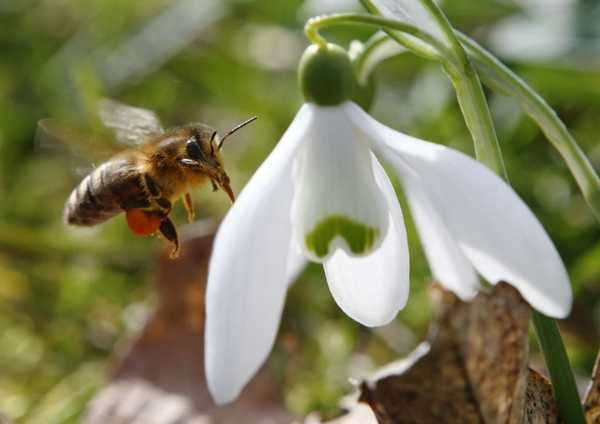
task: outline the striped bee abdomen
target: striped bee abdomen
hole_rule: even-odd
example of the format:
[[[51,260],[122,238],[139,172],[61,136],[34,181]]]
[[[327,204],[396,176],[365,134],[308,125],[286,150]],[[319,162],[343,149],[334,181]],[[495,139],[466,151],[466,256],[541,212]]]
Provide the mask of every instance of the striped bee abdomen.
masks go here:
[[[148,201],[146,192],[142,183],[137,161],[133,158],[116,158],[101,165],[83,179],[81,183],[74,189],[65,205],[64,212],[64,218],[65,222],[72,225],[91,226],[103,222],[127,208],[144,207]]]

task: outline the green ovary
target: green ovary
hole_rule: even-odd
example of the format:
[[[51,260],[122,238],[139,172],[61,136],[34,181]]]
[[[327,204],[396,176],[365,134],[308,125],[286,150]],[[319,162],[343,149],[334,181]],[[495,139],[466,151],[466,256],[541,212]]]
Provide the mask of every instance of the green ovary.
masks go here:
[[[331,215],[318,223],[313,230],[305,238],[306,247],[318,257],[321,258],[328,254],[330,242],[337,236],[343,237],[353,254],[362,254],[369,250],[374,244],[379,234],[379,229],[370,227],[350,218],[340,215]]]

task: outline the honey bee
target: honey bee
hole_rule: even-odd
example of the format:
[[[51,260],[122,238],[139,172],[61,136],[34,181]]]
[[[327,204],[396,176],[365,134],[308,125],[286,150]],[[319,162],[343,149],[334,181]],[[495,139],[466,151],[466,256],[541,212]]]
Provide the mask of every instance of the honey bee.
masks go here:
[[[125,212],[128,225],[132,232],[139,235],[150,235],[158,232],[173,245],[171,257],[176,257],[179,249],[179,239],[176,227],[170,216],[173,203],[182,197],[190,222],[195,218],[190,190],[210,181],[214,191],[221,189],[234,201],[229,178],[224,169],[221,151],[224,141],[239,129],[254,121],[256,117],[251,118],[233,128],[222,137],[212,128],[200,122],[164,130],[157,116],[151,111],[126,105],[113,100],[103,99],[100,104],[100,117],[104,125],[114,130],[117,140],[136,146],[116,155],[96,168],[73,190],[64,207],[64,219],[67,224],[79,226],[92,226],[105,221],[121,212]]]

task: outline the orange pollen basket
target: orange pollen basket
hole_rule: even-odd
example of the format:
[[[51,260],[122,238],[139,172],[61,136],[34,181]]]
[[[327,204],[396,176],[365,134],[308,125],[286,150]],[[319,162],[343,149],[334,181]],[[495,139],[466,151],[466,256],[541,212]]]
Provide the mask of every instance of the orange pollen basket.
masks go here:
[[[158,231],[161,224],[160,218],[155,215],[140,209],[131,209],[126,212],[127,223],[129,227],[134,234],[143,236],[152,234]]]

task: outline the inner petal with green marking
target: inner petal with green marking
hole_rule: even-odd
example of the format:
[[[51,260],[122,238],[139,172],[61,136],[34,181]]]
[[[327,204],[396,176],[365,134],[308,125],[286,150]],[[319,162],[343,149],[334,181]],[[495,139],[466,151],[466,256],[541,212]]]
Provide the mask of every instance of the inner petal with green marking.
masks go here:
[[[305,244],[308,250],[312,251],[317,257],[322,258],[328,255],[330,248],[331,241],[338,237],[343,239],[352,253],[358,255],[368,252],[373,246],[380,235],[379,229],[374,227],[369,226],[351,218],[341,215],[330,215],[318,223],[310,233],[305,236]]]
[[[338,248],[351,256],[365,256],[377,248],[388,232],[389,224],[389,207],[381,189],[374,177],[373,163],[375,159],[366,136],[355,127],[341,106],[313,106],[315,111],[311,127],[298,150],[293,177],[294,189],[290,216],[294,237],[306,258],[315,262],[326,262]]]

